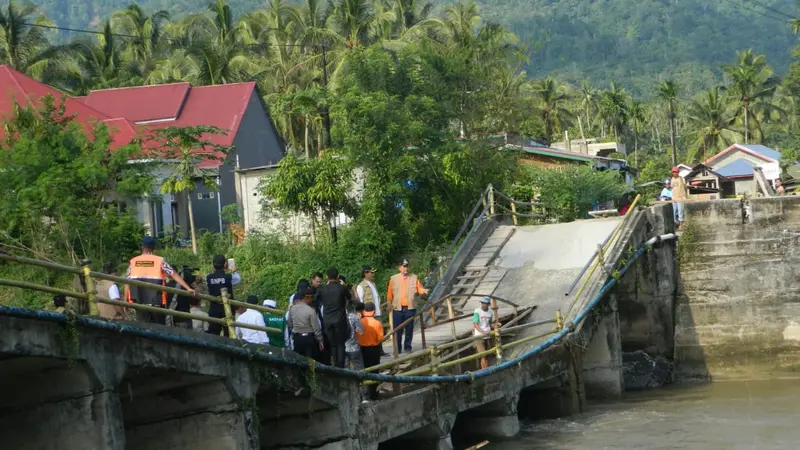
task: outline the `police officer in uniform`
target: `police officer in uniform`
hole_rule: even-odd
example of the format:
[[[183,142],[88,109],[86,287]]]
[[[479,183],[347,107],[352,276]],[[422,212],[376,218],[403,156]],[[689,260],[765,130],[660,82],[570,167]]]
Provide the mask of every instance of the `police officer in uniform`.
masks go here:
[[[216,255],[213,259],[214,272],[207,275],[206,280],[208,288],[208,295],[216,297],[221,297],[223,288],[227,289],[229,299],[234,299],[233,290],[233,286],[239,283],[241,279],[239,272],[226,273],[227,265],[227,261],[224,255]],[[225,316],[223,304],[215,302],[211,302],[209,309],[209,317],[221,319]],[[209,323],[208,333],[218,335],[222,332],[224,336],[228,337],[228,329],[220,324],[214,323]]]
[[[126,278],[162,286],[166,286],[166,278],[171,278],[192,295],[196,295],[194,291],[172,267],[162,258],[153,254],[156,244],[156,238],[147,235],[142,242],[142,254],[130,259]],[[157,290],[127,285],[126,290],[126,298],[128,302],[162,308],[167,308],[167,294]],[[136,310],[137,321],[165,324],[165,315],[146,311]]]

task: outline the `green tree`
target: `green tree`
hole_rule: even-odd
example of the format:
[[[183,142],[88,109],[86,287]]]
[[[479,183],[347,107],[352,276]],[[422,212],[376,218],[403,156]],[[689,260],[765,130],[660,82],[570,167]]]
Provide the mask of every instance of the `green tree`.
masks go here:
[[[29,3],[21,6],[10,0],[4,11],[0,11],[0,63],[8,65],[19,71],[30,73],[37,77],[42,77],[48,62],[41,54],[49,44],[44,27],[55,25],[42,14],[37,14],[37,7]]]
[[[160,188],[161,193],[168,194],[186,194],[193,254],[197,254],[197,244],[194,220],[192,194],[195,190],[198,182],[205,184],[208,188],[214,190],[218,189],[215,177],[209,172],[197,166],[202,160],[223,161],[232,148],[212,143],[209,139],[215,135],[226,134],[223,130],[209,126],[192,126],[190,127],[172,127],[157,129],[152,132],[152,137],[163,153],[164,159],[175,161],[172,165],[170,174],[163,182]]]
[[[736,115],[736,110],[721,94],[719,88],[714,88],[705,94],[701,94],[690,103],[686,116],[694,131],[695,139],[689,157],[690,162],[696,161],[698,155],[702,155],[703,160],[707,159],[710,155],[730,146],[738,135],[738,131],[735,129]]]
[[[307,216],[311,220],[312,240],[316,240],[316,228],[320,218],[329,225],[333,242],[337,242],[337,232],[335,220],[340,214],[354,215],[355,206],[354,201],[350,194],[354,184],[353,166],[345,159],[329,153],[314,159],[300,159],[290,154],[282,159],[275,175],[265,178],[261,186],[262,194],[267,200],[265,207]]]
[[[677,140],[676,136],[677,132],[676,127],[676,119],[677,115],[676,108],[679,87],[673,80],[665,80],[658,86],[657,95],[658,99],[666,103],[667,109],[667,115],[670,127],[670,143],[672,155],[672,162],[673,166],[677,164]]]
[[[126,199],[135,199],[150,191],[152,183],[148,165],[128,163],[141,153],[138,145],[125,145],[110,151],[112,140],[105,126],[98,124],[88,134],[85,127],[66,114],[64,104],[49,96],[42,98],[38,108],[16,106],[15,115],[5,123],[5,136],[0,154],[0,165],[3,169],[3,181],[0,185],[0,203],[3,213],[0,219],[0,227],[4,230],[0,242],[28,250],[38,257],[46,259],[65,259],[74,264],[84,258],[119,258],[132,256],[143,230],[133,216],[118,212],[116,204]]]
[[[566,88],[551,77],[546,78],[533,84],[531,88],[534,95],[539,101],[542,120],[545,125],[545,132],[549,143],[553,139],[561,136],[562,131],[569,126],[572,115],[571,111],[567,107],[567,103],[570,97],[566,90]]]
[[[610,88],[607,90],[600,92],[598,103],[598,115],[600,120],[604,125],[604,131],[609,128],[616,140],[622,136],[625,127],[628,121],[627,101],[628,95],[625,89],[612,82]]]
[[[770,102],[780,82],[778,77],[773,76],[773,69],[767,64],[765,55],[754,53],[752,49],[737,52],[737,64],[723,66],[723,70],[731,82],[730,91],[739,103],[740,116],[743,120],[744,142],[749,143],[754,132],[761,139],[761,125],[757,117],[753,112],[760,110],[774,110]]]
[[[629,111],[629,119],[631,123],[634,140],[634,167],[639,167],[638,151],[639,149],[639,137],[646,123],[646,119],[645,110],[641,102],[635,100],[630,102]]]

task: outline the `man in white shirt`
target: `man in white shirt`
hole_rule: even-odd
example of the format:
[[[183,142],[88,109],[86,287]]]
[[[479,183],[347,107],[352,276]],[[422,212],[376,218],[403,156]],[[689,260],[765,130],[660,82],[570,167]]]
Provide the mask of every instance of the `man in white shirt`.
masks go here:
[[[356,294],[358,299],[363,303],[375,303],[375,312],[374,317],[379,320],[381,316],[381,308],[380,310],[381,300],[378,291],[374,282],[374,280],[376,269],[369,265],[364,265],[362,269],[363,280],[356,286]]]
[[[265,345],[269,343],[268,334],[264,331],[256,330],[248,328],[236,327],[235,331],[236,337],[249,343]],[[254,309],[239,307],[240,314],[235,323],[258,326],[267,328],[262,313]],[[247,303],[253,305],[258,304],[258,297],[252,295],[247,297]]]
[[[196,297],[191,297],[190,302],[190,314],[197,316],[201,316],[207,318],[209,317],[208,313],[202,310],[200,303],[200,299]],[[203,332],[207,332],[209,327],[209,322],[205,321],[201,319],[192,319],[192,329],[196,331]]]
[[[475,309],[473,316],[473,336],[480,336],[483,338],[474,341],[474,345],[477,353],[485,352],[491,343],[492,330],[494,317],[493,312],[489,309],[491,302],[490,297],[484,297],[480,299],[480,307]],[[480,359],[480,368],[484,369],[488,367],[488,357],[484,354]]]

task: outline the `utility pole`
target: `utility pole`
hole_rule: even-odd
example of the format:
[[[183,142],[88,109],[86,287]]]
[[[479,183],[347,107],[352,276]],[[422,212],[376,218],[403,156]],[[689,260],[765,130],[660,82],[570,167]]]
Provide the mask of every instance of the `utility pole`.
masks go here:
[[[322,62],[323,90],[325,103],[322,108],[323,123],[325,128],[323,142],[323,148],[328,148],[330,144],[331,124],[328,105],[328,84],[327,61],[327,48],[326,44],[322,44]]]

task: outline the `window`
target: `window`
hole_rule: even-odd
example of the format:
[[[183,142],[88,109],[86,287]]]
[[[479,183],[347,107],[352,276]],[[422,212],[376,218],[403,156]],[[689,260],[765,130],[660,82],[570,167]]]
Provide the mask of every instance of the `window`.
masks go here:
[[[210,192],[208,193],[197,193],[197,198],[200,200],[209,199],[213,199],[215,198],[215,194],[214,192]]]

